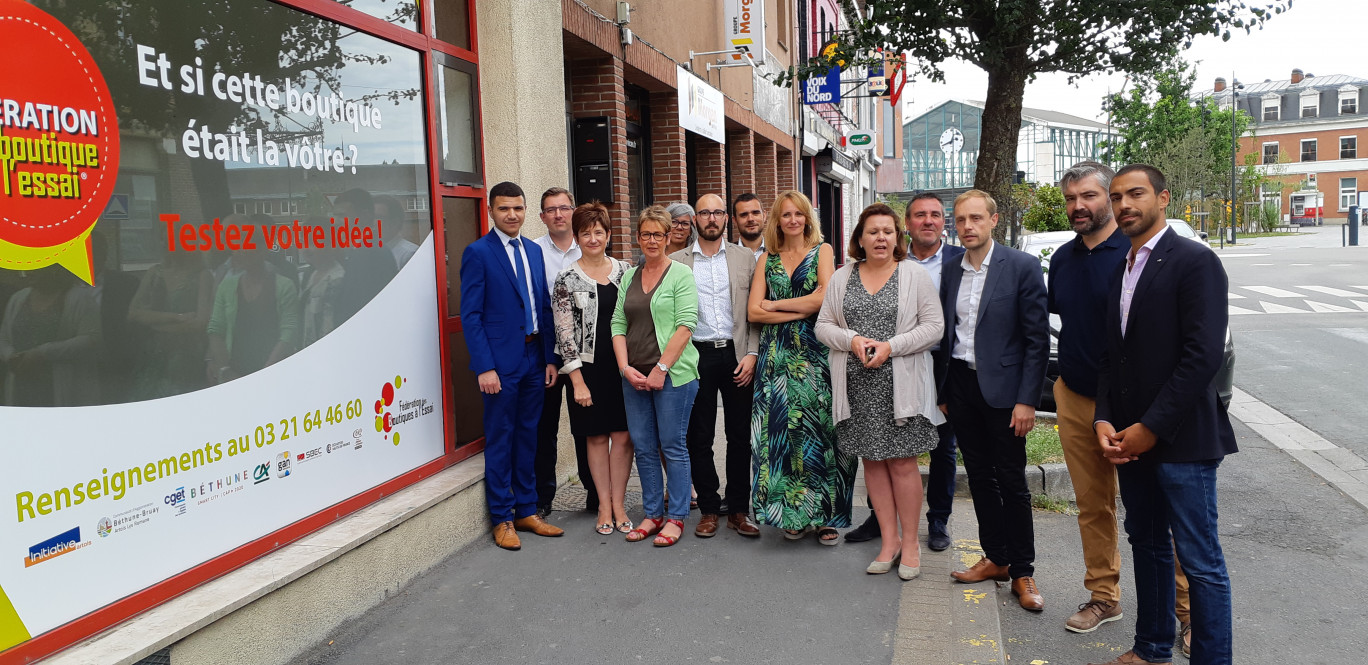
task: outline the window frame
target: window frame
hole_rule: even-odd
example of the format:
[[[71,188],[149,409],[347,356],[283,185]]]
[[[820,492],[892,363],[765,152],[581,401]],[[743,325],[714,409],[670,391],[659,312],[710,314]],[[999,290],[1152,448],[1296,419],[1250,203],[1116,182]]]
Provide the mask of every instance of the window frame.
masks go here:
[[[1344,86],[1338,92],[1338,107],[1340,115],[1359,115],[1358,103],[1359,90],[1351,86]],[[1346,111],[1345,108],[1346,102],[1351,103],[1354,109]]]
[[[1299,143],[1300,153],[1300,162],[1314,162],[1318,161],[1318,139],[1314,138],[1308,139],[1301,139]],[[1308,152],[1307,147],[1308,142],[1311,146],[1310,155],[1310,159],[1307,159]]]
[[[1358,190],[1357,181],[1358,177],[1342,177],[1339,179],[1338,200],[1339,202],[1338,211],[1343,212],[1347,212],[1349,207],[1357,200]],[[1353,187],[1345,187],[1346,180],[1353,182]]]
[[[1357,159],[1357,135],[1339,136],[1339,159]],[[1352,148],[1346,151],[1345,144],[1346,140],[1352,142]]]
[[[1277,95],[1268,95],[1261,98],[1262,120],[1266,122],[1280,120],[1281,96]],[[1270,113],[1272,110],[1272,117],[1269,117]]]
[[[1309,91],[1301,93],[1299,100],[1299,118],[1315,118],[1319,116],[1320,96],[1318,91]],[[1310,109],[1310,114],[1306,113]]]
[[[1262,164],[1274,164],[1278,163],[1280,153],[1279,142],[1266,142],[1262,144]],[[1268,149],[1270,146],[1274,148],[1273,158],[1270,162],[1269,158]]]

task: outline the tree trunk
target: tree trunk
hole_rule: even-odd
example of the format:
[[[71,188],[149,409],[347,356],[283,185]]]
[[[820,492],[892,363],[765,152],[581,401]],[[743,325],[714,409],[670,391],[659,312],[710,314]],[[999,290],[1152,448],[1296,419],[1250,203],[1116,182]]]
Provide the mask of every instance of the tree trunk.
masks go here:
[[[1022,103],[1028,71],[1028,60],[1024,48],[1011,50],[1003,55],[1003,59],[985,68],[988,74],[988,84],[982,121],[982,130],[975,179],[975,188],[989,192],[998,202],[1009,201],[1010,189],[1017,166],[1017,151],[1021,125]],[[994,238],[1000,242],[1006,242],[1010,221],[1003,217],[994,232]]]

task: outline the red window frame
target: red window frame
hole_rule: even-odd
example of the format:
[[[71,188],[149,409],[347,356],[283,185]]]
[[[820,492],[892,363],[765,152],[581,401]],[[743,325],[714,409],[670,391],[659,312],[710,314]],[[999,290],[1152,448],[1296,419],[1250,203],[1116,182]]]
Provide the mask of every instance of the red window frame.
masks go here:
[[[45,658],[293,542],[333,522],[482,451],[484,443],[482,438],[456,448],[453,415],[443,408],[444,455],[370,489],[47,632],[41,634],[0,653],[0,663],[23,663]],[[414,49],[420,53],[423,72],[429,184],[435,251],[446,253],[442,206],[443,196],[479,200],[481,234],[488,231],[487,206],[482,188],[444,185],[440,181],[437,157],[437,95],[433,52],[441,52],[473,64],[477,70],[475,96],[479,100],[476,1],[467,2],[470,50],[435,39],[431,3],[419,1],[419,31],[401,27],[332,0],[269,0],[286,7],[330,20]],[[439,259],[436,263],[437,298],[440,326],[440,360],[444,377],[449,369],[448,333],[461,331],[459,313],[448,312],[446,295],[447,273],[446,262]],[[483,179],[483,130],[481,121],[479,135],[481,175]],[[449,390],[446,379],[443,383],[443,405],[447,405]]]

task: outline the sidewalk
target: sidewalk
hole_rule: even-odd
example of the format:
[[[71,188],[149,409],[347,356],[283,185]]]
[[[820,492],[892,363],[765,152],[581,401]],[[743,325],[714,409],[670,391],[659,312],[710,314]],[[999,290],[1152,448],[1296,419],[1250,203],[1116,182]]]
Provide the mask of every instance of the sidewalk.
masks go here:
[[[763,527],[760,539],[746,539],[724,528],[711,540],[692,536],[698,513],[686,521],[686,536],[670,549],[624,542],[621,533],[603,537],[593,531],[595,516],[581,511],[583,491],[570,484],[561,489],[550,522],[568,530],[564,538],[546,539],[524,534],[521,552],[502,551],[486,538],[451,557],[296,661],[300,663],[539,663],[543,662],[882,663],[938,665],[944,663],[1005,663],[993,585],[958,585],[949,578],[949,572],[977,559],[976,526],[969,501],[957,499],[951,524],[955,547],[939,554],[923,549],[921,578],[904,584],[894,574],[870,576],[863,569],[877,554],[878,542],[820,547],[812,535],[800,541],[785,541],[777,529]],[[639,491],[629,492],[629,513],[640,520]],[[865,504],[862,474],[857,484],[857,507]],[[722,462],[725,444],[719,431],[716,460]],[[857,524],[869,514],[861,506],[854,516]]]

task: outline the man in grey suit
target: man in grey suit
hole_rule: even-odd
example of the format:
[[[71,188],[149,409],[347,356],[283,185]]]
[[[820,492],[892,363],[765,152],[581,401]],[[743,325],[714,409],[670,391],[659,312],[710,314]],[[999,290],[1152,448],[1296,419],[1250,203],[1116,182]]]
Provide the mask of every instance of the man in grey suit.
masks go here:
[[[1049,335],[1046,286],[1037,258],[994,242],[991,234],[998,221],[995,202],[988,193],[972,189],[955,199],[954,216],[966,252],[961,260],[943,265],[942,290],[946,329],[939,362],[949,366],[936,375],[943,377],[938,400],[953,426],[965,465],[985,556],[968,570],[952,572],[952,577],[963,583],[978,583],[989,579],[1010,581],[1023,609],[1043,611],[1043,600],[1033,578],[1034,542],[1030,497],[1025,475],[1025,435],[1032,429],[1048,360]]]
[[[724,427],[727,444],[725,468],[726,480],[727,526],[744,536],[759,537],[759,527],[749,518],[751,467],[750,422],[752,402],[751,383],[758,354],[759,328],[748,321],[747,308],[751,279],[757,263],[751,250],[722,240],[728,217],[724,200],[715,194],[705,194],[698,199],[695,212],[696,242],[669,257],[692,268],[698,291],[698,323],[691,342],[698,349],[699,390],[693,406],[687,436],[694,487],[701,516],[694,535],[708,539],[718,531],[722,500],[718,492],[720,483],[713,460],[713,444],[719,391],[723,397]]]

